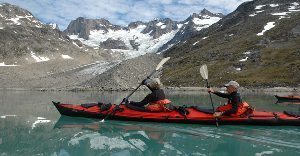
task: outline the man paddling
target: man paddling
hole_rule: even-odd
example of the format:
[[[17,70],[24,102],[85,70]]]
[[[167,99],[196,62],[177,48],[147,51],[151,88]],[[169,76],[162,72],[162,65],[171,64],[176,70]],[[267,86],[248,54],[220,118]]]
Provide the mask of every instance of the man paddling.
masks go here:
[[[134,106],[143,107],[146,105],[148,105],[144,108],[149,111],[156,112],[164,111],[166,109],[165,105],[170,104],[168,103],[172,102],[165,98],[165,94],[163,90],[162,88],[161,90],[162,85],[159,79],[157,78],[153,78],[151,79],[147,79],[143,80],[142,84],[147,86],[152,92],[153,93],[148,94],[143,100],[139,102],[130,101],[126,102]]]
[[[223,86],[227,87],[226,88],[228,93],[223,93],[215,91],[211,88],[208,88],[208,92],[216,95],[223,98],[227,98],[228,99],[228,103],[227,104],[223,106],[219,106],[214,114],[214,117],[219,117],[223,115],[238,116],[239,116],[245,113],[249,107],[249,106],[246,102],[242,102],[242,100],[241,96],[238,92],[238,88],[241,86],[235,81],[231,81]]]

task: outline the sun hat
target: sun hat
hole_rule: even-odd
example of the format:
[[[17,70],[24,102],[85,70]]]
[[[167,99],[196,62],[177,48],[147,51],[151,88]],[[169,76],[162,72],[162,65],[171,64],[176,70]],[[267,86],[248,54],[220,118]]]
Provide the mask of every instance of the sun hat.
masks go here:
[[[153,89],[160,89],[162,85],[159,78],[150,78],[152,79],[147,79],[145,82],[146,85]]]
[[[223,86],[227,87],[230,86],[234,86],[235,88],[239,88],[241,86],[235,81],[229,81],[228,83]]]

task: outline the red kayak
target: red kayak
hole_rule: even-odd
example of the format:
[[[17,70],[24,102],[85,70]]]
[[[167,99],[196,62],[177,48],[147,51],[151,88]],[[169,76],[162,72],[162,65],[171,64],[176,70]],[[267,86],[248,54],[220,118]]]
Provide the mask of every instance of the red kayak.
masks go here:
[[[275,96],[278,100],[279,101],[299,101],[300,103],[300,96],[295,96],[291,95],[287,96],[281,96],[275,95]]]
[[[204,109],[194,106],[189,107],[181,106],[176,106],[175,109],[163,112],[149,112],[145,110],[128,105],[121,104],[121,105],[96,103],[92,104],[65,104],[58,102],[53,102],[53,103],[61,115],[76,117],[81,117],[92,118],[118,120],[132,121],[153,122],[181,123],[202,124],[216,124],[216,120],[213,116],[213,111],[209,109]],[[218,123],[222,125],[224,124],[231,125],[283,125],[300,126],[300,113],[288,112],[287,111],[281,112],[252,111],[252,112],[239,117],[223,116],[218,119]]]

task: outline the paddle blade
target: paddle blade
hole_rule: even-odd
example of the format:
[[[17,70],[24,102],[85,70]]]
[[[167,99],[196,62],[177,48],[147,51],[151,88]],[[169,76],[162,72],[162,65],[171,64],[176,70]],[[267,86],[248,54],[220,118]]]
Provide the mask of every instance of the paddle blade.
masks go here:
[[[157,66],[155,70],[157,71],[158,70],[162,67],[164,63],[168,61],[170,58],[171,57],[168,57],[161,60],[161,61]]]
[[[200,73],[202,77],[202,78],[207,80],[208,78],[208,74],[207,65],[205,64],[201,66],[200,69]]]

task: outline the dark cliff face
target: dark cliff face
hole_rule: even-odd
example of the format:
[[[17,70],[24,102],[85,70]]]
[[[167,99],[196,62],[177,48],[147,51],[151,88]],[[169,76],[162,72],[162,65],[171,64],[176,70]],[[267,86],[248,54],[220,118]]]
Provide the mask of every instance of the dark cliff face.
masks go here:
[[[66,30],[64,31],[65,33],[70,35],[75,34],[77,35],[78,33],[78,37],[86,39],[86,40],[89,39],[90,31],[93,30],[101,30],[105,32],[107,32],[109,29],[114,30],[118,30],[122,29],[122,27],[117,25],[112,25],[108,20],[104,19],[86,19],[82,17],[80,17],[75,20],[71,21]]]
[[[104,48],[105,49],[122,49],[127,50],[129,49],[123,41],[119,40],[117,40],[109,38],[110,39],[108,39],[105,41],[101,43],[100,42],[100,47]]]
[[[299,34],[300,12],[300,2],[293,0],[284,1],[274,0],[256,0],[241,4],[235,11],[229,14],[208,28],[200,30],[198,34],[194,35],[185,42],[174,46],[165,52],[165,56],[174,57],[166,65],[164,77],[164,81],[169,85],[196,86],[204,86],[202,81],[199,81],[199,74],[195,74],[201,64],[208,64],[210,76],[210,81],[215,85],[221,84],[230,80],[237,80],[244,86],[262,86],[266,87],[283,86],[299,86],[300,82],[300,78],[298,73],[300,70],[299,59],[294,59],[300,56],[300,41]]]
[[[165,19],[158,19],[151,21],[146,24],[146,28],[141,32],[145,34],[149,33],[149,35],[153,36],[154,40],[155,39],[159,37],[164,34],[171,32],[173,30],[179,29],[178,28],[177,24],[179,23],[168,18]]]

